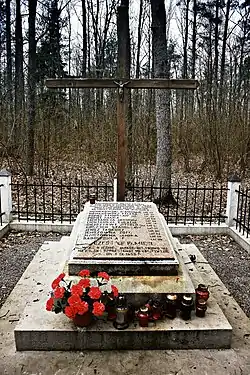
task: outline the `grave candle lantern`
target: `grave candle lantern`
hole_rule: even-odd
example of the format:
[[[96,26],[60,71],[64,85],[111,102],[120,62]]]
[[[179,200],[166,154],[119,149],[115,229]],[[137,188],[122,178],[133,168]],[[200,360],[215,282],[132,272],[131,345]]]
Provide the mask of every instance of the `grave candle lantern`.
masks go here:
[[[205,313],[207,309],[207,303],[204,299],[200,299],[196,301],[196,316],[199,317],[204,317],[205,315]]]
[[[142,327],[148,327],[149,316],[149,312],[148,307],[144,306],[142,307],[141,307],[138,313],[139,325]]]
[[[196,300],[202,299],[206,301],[208,300],[209,296],[209,292],[207,287],[203,284],[199,284],[195,291],[196,291]]]
[[[193,299],[191,295],[185,295],[182,297],[180,309],[181,311],[181,316],[183,320],[187,320],[191,319],[191,312],[193,308]]]
[[[162,315],[161,306],[159,302],[158,301],[154,301],[152,307],[152,320],[157,320],[161,319]]]
[[[120,295],[117,299],[116,314],[116,318],[113,324],[116,329],[121,330],[127,329],[129,325],[128,320],[128,309],[126,297],[124,295]]]
[[[166,297],[165,309],[165,313],[168,318],[173,319],[176,317],[177,303],[177,295],[175,294],[168,294]]]
[[[110,296],[108,302],[106,306],[106,310],[108,314],[108,315],[107,319],[111,321],[114,321],[116,318],[116,308],[115,299],[111,297]]]

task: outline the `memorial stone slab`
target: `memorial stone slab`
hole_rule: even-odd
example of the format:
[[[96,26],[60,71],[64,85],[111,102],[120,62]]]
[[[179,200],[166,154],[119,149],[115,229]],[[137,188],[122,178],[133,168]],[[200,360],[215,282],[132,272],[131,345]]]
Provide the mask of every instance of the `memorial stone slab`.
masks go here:
[[[159,212],[155,204],[151,203],[127,202],[96,202],[95,204],[86,206],[83,212],[79,215],[74,233],[75,239],[74,248],[69,265],[69,269],[72,269],[72,265],[79,265],[93,267],[93,265],[99,266],[101,263],[104,269],[112,274],[111,265],[113,266],[113,271],[121,275],[123,265],[123,272],[130,275],[134,272],[141,274],[152,274],[164,273],[170,270],[175,271],[178,264],[170,232],[166,225],[164,218]],[[142,269],[138,268],[142,265]]]

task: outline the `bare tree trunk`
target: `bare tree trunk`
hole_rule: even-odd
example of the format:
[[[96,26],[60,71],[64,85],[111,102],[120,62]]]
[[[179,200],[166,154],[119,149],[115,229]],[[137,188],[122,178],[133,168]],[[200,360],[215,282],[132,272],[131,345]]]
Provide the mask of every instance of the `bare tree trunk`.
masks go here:
[[[82,77],[86,77],[87,59],[87,26],[86,7],[86,0],[82,0],[82,14],[83,32],[83,37],[82,46],[83,50],[82,63]]]
[[[139,78],[140,74],[140,59],[141,41],[142,24],[142,20],[143,4],[143,0],[140,0],[139,20],[138,26],[137,41],[137,49],[136,66],[136,78]]]
[[[189,20],[189,6],[190,0],[187,0],[185,14],[185,33],[184,38],[183,55],[183,78],[187,78],[188,65],[187,56],[188,38]]]
[[[171,130],[170,107],[170,92],[167,90],[156,90],[155,99],[156,109],[157,145],[156,172],[156,179],[158,184],[161,181],[163,187],[170,191],[171,187],[171,173],[172,153]],[[166,34],[166,14],[164,0],[151,0],[152,22],[152,40],[153,58],[154,64],[153,69],[154,73],[154,77],[163,78],[169,78]]]
[[[214,99],[213,97],[214,104],[213,102],[214,115],[216,116],[218,105],[217,107],[218,89],[218,75],[219,55],[219,0],[216,0],[215,22],[215,28],[214,53],[214,79],[213,83],[214,89]]]
[[[72,55],[71,42],[72,32],[71,19],[70,8],[68,4],[67,8],[68,18],[68,73],[70,77],[71,75],[71,53]],[[72,111],[72,91],[70,87],[69,89],[68,114],[68,120],[69,130],[70,128],[70,124],[72,123],[71,119]]]
[[[7,131],[8,137],[7,135],[8,141],[6,141],[12,143],[12,135],[13,137],[12,131],[13,115],[12,110],[13,112],[13,106],[12,101],[13,103],[12,86],[12,65],[11,44],[11,13],[10,6],[11,0],[6,0],[6,43],[7,65],[7,97],[8,119],[8,133]]]
[[[17,148],[20,138],[21,133],[22,134],[23,115],[24,105],[24,85],[23,62],[23,41],[22,24],[20,4],[20,0],[16,0],[16,15],[15,38],[15,125],[14,140],[14,144]]]
[[[228,31],[229,15],[231,3],[231,0],[229,0],[227,1],[226,10],[225,21],[223,37],[222,49],[221,60],[221,66],[220,83],[221,91],[224,91],[223,90],[224,81],[225,71],[225,65],[226,47]],[[222,96],[222,92],[221,93]]]
[[[131,64],[130,47],[129,16],[129,0],[121,0],[121,6],[118,7],[117,29],[118,37],[118,77],[123,78],[130,79],[130,66]],[[133,171],[133,138],[132,117],[131,94],[131,90],[126,90],[125,97],[124,97],[126,108],[126,123],[127,145],[127,158],[128,156],[126,175],[128,182],[131,182]]]
[[[197,0],[193,0],[193,21],[192,40],[192,69],[191,67],[192,73],[192,77],[194,80],[195,76],[196,60],[196,48],[197,30]]]
[[[36,84],[35,80],[36,66],[36,41],[35,37],[36,33],[35,25],[36,19],[36,14],[37,0],[29,0],[29,30],[28,34],[29,42],[29,50],[28,73],[28,112],[27,135],[27,150],[26,157],[27,155],[26,165],[27,175],[33,176],[34,171],[34,130],[35,126],[36,106]]]
[[[193,0],[193,19],[192,38],[192,52],[191,71],[191,75],[192,79],[195,79],[196,67],[196,50],[197,30],[197,0]],[[193,91],[191,94],[191,113],[193,113],[194,112],[195,100],[194,101],[195,95]]]

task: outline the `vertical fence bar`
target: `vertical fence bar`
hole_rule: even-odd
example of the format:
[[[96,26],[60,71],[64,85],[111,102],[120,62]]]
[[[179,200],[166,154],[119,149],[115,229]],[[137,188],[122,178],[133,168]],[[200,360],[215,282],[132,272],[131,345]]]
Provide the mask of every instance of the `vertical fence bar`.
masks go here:
[[[27,179],[26,177],[25,184],[25,189],[26,205],[26,219],[28,223],[29,218],[28,203],[28,188],[27,183],[28,185],[27,180]]]
[[[170,204],[168,200],[167,205],[167,225],[169,223],[170,217]]]
[[[161,208],[161,204],[162,192],[162,181],[160,181],[159,194],[159,212]],[[168,219],[167,217],[167,221],[168,223]]]
[[[150,191],[150,201],[153,201],[154,191],[154,182],[151,182]]]
[[[247,230],[247,239],[250,231],[250,202],[249,204],[248,211],[248,215]]]
[[[52,223],[54,223],[54,185],[52,180],[51,191],[51,201],[52,217]]]
[[[205,204],[206,190],[205,185],[203,188],[203,196],[202,209],[201,224],[202,225],[203,225],[204,219],[204,212]]]
[[[221,223],[221,215],[222,205],[223,189],[221,184],[220,189],[220,195],[219,208],[218,223],[219,226]]]
[[[248,192],[248,188],[246,188],[245,194],[245,198],[244,213],[243,228],[243,235],[244,235],[246,227],[246,216],[247,208]]]
[[[196,214],[196,210],[197,194],[198,184],[196,181],[195,188],[195,195],[194,200],[193,215],[193,226],[195,223]]]
[[[36,181],[34,184],[34,201],[35,217],[35,222],[37,222],[37,190]]]
[[[77,207],[78,213],[80,212],[81,208],[81,195],[80,190],[81,192],[81,187],[80,180],[78,180],[77,187]]]
[[[245,200],[244,208],[243,223],[243,232],[242,235],[243,233],[243,237],[246,229],[246,221],[247,205],[247,198],[248,188],[246,188],[245,193],[242,198],[246,199]]]
[[[70,210],[69,215],[69,220],[71,224],[72,212],[72,203],[71,201],[72,197],[71,184],[71,180],[69,183],[69,212]]]
[[[178,217],[179,201],[179,181],[177,184],[177,194],[176,201],[177,205],[176,208],[175,221],[175,225],[177,225],[178,221]]]
[[[238,229],[239,222],[239,218],[240,202],[240,192],[241,188],[239,185],[238,196],[237,203],[237,207],[236,222],[236,229]]]
[[[2,199],[1,186],[3,185],[0,185],[0,223],[2,227]]]
[[[241,198],[240,213],[240,221],[239,230],[241,233],[242,221],[243,210],[244,196],[244,189],[243,187],[241,192],[240,196],[241,194]]]
[[[212,193],[211,202],[211,206],[210,221],[210,225],[211,227],[213,216],[213,210],[214,200],[214,196],[215,186],[213,182],[212,189]]]
[[[187,183],[186,189],[185,202],[184,220],[184,225],[186,225],[187,208],[188,200],[188,190],[189,188]]]
[[[61,178],[60,185],[60,218],[62,224],[63,221],[63,187],[62,180]]]
[[[99,196],[99,190],[98,179],[96,182],[96,200],[98,200]]]
[[[141,200],[143,203],[144,195],[144,181],[142,181],[141,192]]]
[[[43,198],[43,214],[44,224],[46,220],[46,211],[45,196],[45,182],[43,178],[42,190]]]
[[[132,200],[134,203],[135,197],[135,186],[133,183],[132,190]]]
[[[113,201],[116,202],[117,202],[117,175],[115,175],[113,181]]]
[[[89,191],[90,191],[89,180],[87,183],[87,201],[89,201],[89,194],[90,196]],[[83,182],[82,183],[83,185]]]
[[[108,191],[107,187],[107,183],[105,183],[104,190],[104,200],[107,201],[108,200],[107,197],[108,196],[107,191]]]
[[[18,216],[18,220],[20,223],[20,198],[19,193],[20,195],[19,188],[19,182],[17,182],[17,202]]]

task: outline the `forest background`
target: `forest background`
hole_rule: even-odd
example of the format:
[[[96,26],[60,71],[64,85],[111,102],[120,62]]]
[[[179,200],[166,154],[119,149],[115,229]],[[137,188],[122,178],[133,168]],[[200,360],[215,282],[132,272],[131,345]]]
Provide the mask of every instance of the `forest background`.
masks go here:
[[[14,174],[35,175],[42,177],[56,176],[78,167],[78,175],[84,175],[88,166],[94,170],[101,167],[108,179],[115,175],[117,134],[116,113],[116,91],[109,89],[59,90],[55,91],[46,89],[44,82],[46,78],[75,76],[91,78],[117,77],[117,6],[122,4],[129,5],[130,44],[131,62],[129,76],[139,78],[154,78],[154,60],[152,50],[152,14],[150,1],[80,0],[50,0],[42,1],[0,0],[0,140],[1,166],[10,169]],[[166,16],[166,38],[168,70],[171,78],[197,78],[201,84],[196,92],[171,90],[170,102],[173,163],[180,164],[187,173],[193,170],[207,171],[213,179],[224,179],[229,172],[236,171],[243,177],[250,174],[249,74],[250,60],[249,54],[250,40],[250,1],[220,0],[169,0],[165,2]],[[144,168],[147,178],[153,179],[157,144],[155,105],[155,90],[132,90],[131,96],[132,114],[131,143],[133,173],[139,175]]]

